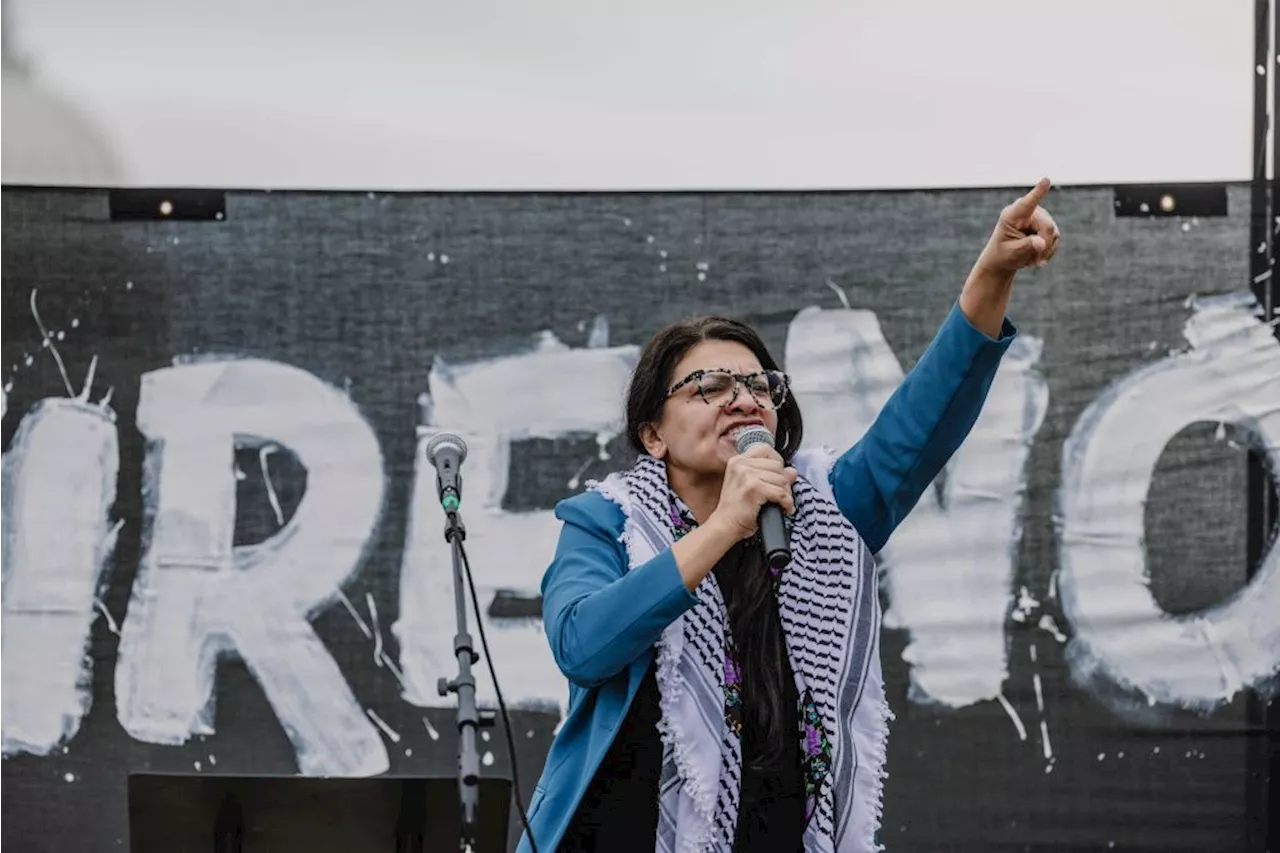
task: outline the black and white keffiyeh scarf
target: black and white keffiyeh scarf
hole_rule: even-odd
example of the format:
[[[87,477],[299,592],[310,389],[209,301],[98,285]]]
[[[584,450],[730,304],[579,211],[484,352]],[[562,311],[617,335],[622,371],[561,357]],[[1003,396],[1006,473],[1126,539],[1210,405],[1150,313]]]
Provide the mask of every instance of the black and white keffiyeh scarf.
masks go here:
[[[823,450],[798,452],[792,462],[800,475],[793,490],[796,510],[791,536],[792,558],[778,584],[779,613],[799,697],[811,696],[817,719],[808,722],[830,745],[830,763],[819,782],[803,839],[806,852],[855,853],[876,850],[888,723],[892,716],[885,701],[879,657],[880,612],[873,555],[835,505],[827,477],[835,454]],[[657,646],[657,681],[659,685],[663,750],[656,852],[732,851],[736,831],[741,783],[741,737],[725,719],[727,609],[713,572],[697,587],[698,602],[664,630]],[[677,537],[677,518],[673,518],[665,463],[643,455],[632,468],[590,486],[622,507],[627,519],[623,536],[631,566],[640,566],[670,546]]]

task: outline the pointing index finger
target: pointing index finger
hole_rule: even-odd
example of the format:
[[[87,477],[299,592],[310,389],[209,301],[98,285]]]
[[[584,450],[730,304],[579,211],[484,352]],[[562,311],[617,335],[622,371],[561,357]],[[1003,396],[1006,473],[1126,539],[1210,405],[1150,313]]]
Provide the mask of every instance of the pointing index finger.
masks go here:
[[[1047,194],[1051,186],[1050,178],[1044,177],[1026,194],[1014,203],[1014,216],[1024,225],[1028,222],[1036,209]]]

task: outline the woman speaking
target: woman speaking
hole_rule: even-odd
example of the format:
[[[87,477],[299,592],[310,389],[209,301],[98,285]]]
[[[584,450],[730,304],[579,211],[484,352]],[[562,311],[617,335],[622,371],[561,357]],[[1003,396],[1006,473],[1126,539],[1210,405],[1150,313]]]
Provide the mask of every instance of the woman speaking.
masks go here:
[[[556,506],[563,525],[556,554],[543,579],[544,625],[553,656],[570,683],[570,705],[527,810],[538,851],[870,851],[876,849],[888,723],[879,656],[880,615],[874,556],[969,433],[1015,330],[1005,316],[1014,276],[1023,267],[1046,264],[1059,246],[1059,230],[1040,203],[1050,188],[1047,178],[1001,212],[997,225],[929,349],[897,389],[865,436],[842,455],[801,449],[802,417],[788,381],[753,329],[716,316],[684,321],[660,331],[643,349],[626,398],[626,429],[637,463]],[[759,513],[766,504],[776,504],[785,513],[792,559],[778,571],[766,564],[757,533]],[[775,438],[738,452],[735,439],[742,430],[763,427]]]

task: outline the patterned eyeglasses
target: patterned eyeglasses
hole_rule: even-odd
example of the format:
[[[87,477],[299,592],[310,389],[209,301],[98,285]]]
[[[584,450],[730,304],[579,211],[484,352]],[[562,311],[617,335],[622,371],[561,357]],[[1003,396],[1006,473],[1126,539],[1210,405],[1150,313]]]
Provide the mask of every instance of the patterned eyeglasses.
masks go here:
[[[726,408],[736,400],[740,389],[746,389],[759,407],[769,410],[776,410],[786,401],[790,380],[786,373],[775,370],[765,370],[749,374],[739,374],[727,369],[697,369],[668,389],[667,398],[671,397],[686,385],[695,384],[699,396],[709,405]]]

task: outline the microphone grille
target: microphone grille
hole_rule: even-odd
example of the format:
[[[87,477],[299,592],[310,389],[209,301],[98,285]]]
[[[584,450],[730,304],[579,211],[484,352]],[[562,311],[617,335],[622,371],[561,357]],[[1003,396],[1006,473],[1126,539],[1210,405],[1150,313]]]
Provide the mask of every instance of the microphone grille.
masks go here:
[[[773,434],[763,425],[752,425],[743,428],[736,433],[735,441],[737,453],[741,454],[745,452],[751,447],[757,444],[765,444],[770,447],[774,447],[775,441]]]
[[[429,440],[425,449],[425,454],[429,462],[434,464],[436,454],[446,446],[453,446],[458,453],[460,464],[467,456],[467,446],[461,438],[451,433],[443,432],[435,435]]]

